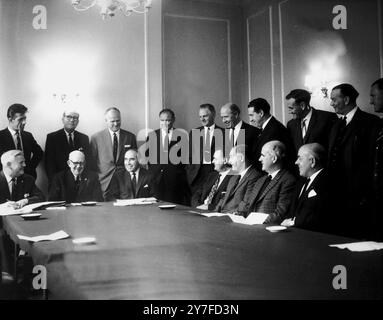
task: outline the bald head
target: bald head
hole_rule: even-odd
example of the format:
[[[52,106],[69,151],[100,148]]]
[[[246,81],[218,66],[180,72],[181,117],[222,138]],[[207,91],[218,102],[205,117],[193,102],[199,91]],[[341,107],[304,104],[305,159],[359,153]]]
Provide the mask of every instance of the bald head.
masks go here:
[[[85,167],[85,156],[83,152],[76,150],[74,151],[72,151],[69,155],[69,159],[67,163],[72,173],[75,177],[80,176],[83,171]]]
[[[1,158],[1,162],[3,169],[4,173],[11,177],[16,177],[20,176],[25,173],[24,172],[25,164],[25,160],[23,152],[19,150],[11,150],[2,154]]]
[[[237,146],[232,148],[229,155],[229,162],[232,167],[232,169],[238,173],[240,173],[248,167],[249,163],[247,156],[247,146],[245,145],[239,145]]]
[[[283,161],[285,157],[286,151],[285,145],[281,141],[273,140],[264,144],[261,151],[261,155],[259,160],[262,164],[262,170],[270,174],[277,170],[281,169],[283,166]]]
[[[241,120],[240,117],[240,109],[236,104],[229,102],[222,106],[220,112],[222,121],[225,125],[227,129],[234,128],[237,123]]]

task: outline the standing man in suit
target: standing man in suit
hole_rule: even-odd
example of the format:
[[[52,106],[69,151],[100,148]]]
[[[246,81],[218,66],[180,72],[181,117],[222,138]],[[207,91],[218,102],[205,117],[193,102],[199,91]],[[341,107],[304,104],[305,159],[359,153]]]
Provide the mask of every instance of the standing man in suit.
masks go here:
[[[26,114],[28,110],[23,104],[12,104],[7,111],[7,117],[9,122],[8,127],[1,131],[0,132],[0,155],[9,150],[13,150],[15,149],[23,151],[25,159],[25,173],[32,176],[36,179],[37,175],[36,172],[36,168],[43,156],[43,152],[31,133],[24,130],[26,123]]]
[[[188,133],[184,130],[174,128],[175,116],[174,112],[167,108],[160,111],[159,115],[160,121],[160,128],[149,133],[147,142],[149,146],[148,150],[149,154],[149,171],[153,178],[154,195],[158,199],[165,201],[186,205],[190,205],[190,190],[186,174],[185,165],[188,161],[189,155]]]
[[[199,209],[208,210],[214,210],[214,209],[222,198],[226,191],[227,186],[231,176],[231,168],[223,154],[223,150],[220,149],[215,151],[213,158],[214,171],[209,174],[206,179],[204,184],[193,194],[192,199],[192,206]]]
[[[287,128],[293,141],[294,147],[293,153],[295,157],[299,149],[303,144],[314,143],[320,143],[327,151],[329,143],[329,136],[331,129],[337,118],[335,113],[315,109],[310,105],[311,95],[308,91],[301,89],[294,89],[286,96],[287,106],[294,118],[287,123]]]
[[[103,201],[103,197],[100,184],[96,173],[88,170],[84,170],[86,163],[85,154],[81,151],[75,150],[70,153],[67,163],[69,170],[65,170],[58,173],[54,176],[49,192],[49,201],[65,201],[68,203],[74,203],[90,201],[96,201],[101,202]]]
[[[378,134],[375,140],[374,172],[374,181],[373,181],[375,201],[374,210],[374,219],[376,228],[375,235],[373,239],[377,241],[383,241],[383,231],[382,227],[383,223],[383,121],[381,118],[379,127]],[[383,78],[381,78],[372,83],[370,91],[370,102],[373,106],[375,112],[379,113],[383,113]]]
[[[218,204],[214,211],[225,213],[236,212],[240,208],[244,206],[244,197],[247,190],[251,190],[256,182],[262,175],[250,162],[246,155],[248,153],[246,145],[239,145],[231,148],[229,162],[235,175],[233,175],[228,183],[227,190],[225,196]]]
[[[126,171],[120,171],[117,173],[116,180],[117,184],[116,188],[115,199],[125,199],[144,198],[148,198],[154,196],[154,192],[152,184],[152,178],[148,171],[144,168],[140,166],[138,158],[138,154],[137,150],[133,149],[129,149],[125,154],[125,160],[124,162]]]
[[[326,164],[327,152],[324,147],[317,143],[303,145],[299,150],[296,164],[299,169],[299,173],[302,179],[297,185],[292,196],[292,203],[289,211],[288,218],[283,221],[281,225],[288,226],[294,226],[300,228],[316,231],[336,233],[339,224],[336,216],[331,213],[331,206],[333,206],[335,198],[332,200],[332,189],[330,180],[326,169],[324,168]]]
[[[262,165],[262,170],[268,174],[256,180],[253,188],[248,190],[245,195],[244,200],[244,206],[238,208],[238,214],[246,217],[252,212],[259,212],[269,214],[263,224],[278,224],[282,222],[287,214],[290,206],[292,193],[294,189],[296,180],[294,176],[285,169],[285,164],[286,150],[285,146],[282,142],[274,140],[266,143],[262,148],[259,160]]]
[[[349,84],[340,84],[332,89],[331,96],[331,105],[337,114],[341,116],[334,125],[331,131],[329,147],[329,172],[334,183],[337,187],[341,206],[338,211],[343,213],[343,230],[344,235],[357,238],[365,238],[369,236],[372,225],[372,219],[371,215],[373,190],[371,182],[373,179],[373,165],[375,142],[378,129],[379,118],[375,116],[362,111],[357,106],[356,101],[359,94],[353,86]]]
[[[121,115],[119,109],[112,107],[105,110],[105,119],[107,126],[107,128],[94,134],[91,138],[90,146],[91,150],[91,156],[92,164],[91,168],[98,173],[102,191],[105,200],[109,199],[112,196],[110,188],[111,184],[115,178],[115,174],[120,170],[124,170],[124,156],[127,149],[133,148],[137,148],[136,136],[131,132],[121,129]]]
[[[187,175],[192,194],[194,194],[203,184],[207,176],[214,171],[214,166],[212,163],[212,157],[217,147],[223,150],[223,145],[224,129],[215,124],[215,118],[216,112],[214,106],[210,104],[201,104],[199,110],[199,116],[202,126],[199,127],[192,130],[189,135],[190,151],[189,157],[190,161],[187,167]]]
[[[248,106],[248,112],[251,125],[261,130],[261,132],[258,137],[256,147],[255,156],[256,160],[260,158],[262,149],[265,144],[270,141],[276,140],[282,142],[285,146],[286,150],[286,156],[284,160],[287,166],[291,167],[293,162],[293,147],[291,139],[288,131],[284,125],[271,115],[270,110],[271,109],[269,104],[264,98],[258,98],[251,101]],[[256,162],[256,168],[261,169],[261,162]]]
[[[48,134],[47,136],[45,150],[45,166],[49,182],[51,181],[54,175],[59,172],[67,169],[67,164],[69,153],[75,150],[83,151],[85,157],[89,162],[89,137],[86,135],[75,130],[79,122],[79,113],[73,110],[68,110],[63,112],[62,120],[63,128],[57,131]]]
[[[240,113],[240,108],[236,104],[228,103],[221,107],[220,113],[222,121],[225,125],[225,140],[224,138],[225,146],[225,156],[227,156],[232,148],[233,147],[244,143],[247,147],[247,157],[251,163],[255,163],[255,155],[258,137],[260,133],[260,129],[256,128],[245,122],[241,120]]]

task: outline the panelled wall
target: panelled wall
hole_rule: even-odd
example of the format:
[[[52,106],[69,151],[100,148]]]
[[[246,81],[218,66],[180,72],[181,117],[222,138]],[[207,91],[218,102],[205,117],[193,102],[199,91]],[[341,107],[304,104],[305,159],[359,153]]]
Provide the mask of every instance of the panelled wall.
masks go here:
[[[163,2],[163,90],[164,106],[172,108],[176,113],[176,126],[184,128],[188,130],[199,125],[198,113],[199,105],[203,103],[211,103],[216,106],[218,114],[217,121],[221,125],[218,108],[230,100],[242,106],[243,86],[243,37],[242,10],[239,5],[231,4],[236,2],[219,3],[191,1],[168,0]]]
[[[246,63],[247,74],[248,97],[252,98],[260,96],[274,102],[274,111],[277,117],[285,123],[290,119],[285,106],[285,95],[294,88],[303,88],[317,79],[316,85],[325,79],[330,80],[323,84],[331,91],[331,87],[342,82],[348,82],[354,85],[360,93],[358,103],[363,110],[373,113],[373,109],[369,104],[369,89],[372,82],[383,75],[382,37],[382,0],[356,0],[340,1],[326,0],[322,1],[310,0],[285,0],[283,1],[247,1],[244,10],[247,32],[245,38],[247,54],[244,59]],[[333,25],[333,20],[339,12],[333,14],[333,8],[337,5],[343,5],[347,11],[346,29],[334,30]],[[329,98],[325,98],[321,92],[313,90],[312,104],[321,109],[332,111]]]

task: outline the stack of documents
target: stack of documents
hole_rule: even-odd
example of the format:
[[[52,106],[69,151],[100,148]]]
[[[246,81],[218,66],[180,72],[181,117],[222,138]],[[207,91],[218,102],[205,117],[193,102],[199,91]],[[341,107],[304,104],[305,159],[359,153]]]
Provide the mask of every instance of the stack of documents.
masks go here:
[[[383,242],[377,243],[379,242],[369,241],[365,241],[361,242],[357,242],[342,244],[333,244],[328,246],[333,247],[335,247],[341,249],[347,249],[354,252],[361,252],[368,251],[379,250],[383,249]]]
[[[201,215],[203,215],[207,217],[217,217],[226,216],[230,217],[233,222],[238,223],[249,225],[263,224],[264,220],[265,221],[269,214],[253,212],[249,214],[247,218],[245,218],[242,216],[232,214],[228,214],[220,213],[212,212],[214,213],[201,213]]]
[[[125,206],[138,205],[142,205],[153,204],[157,202],[157,199],[153,197],[149,198],[145,198],[129,199],[117,199],[115,203],[112,205],[117,206]]]
[[[46,202],[40,202],[27,205],[20,209],[15,209],[6,203],[1,204],[0,207],[0,216],[16,215],[30,213],[34,210],[39,209],[44,209],[50,206],[56,206],[65,204],[65,201],[50,201]]]
[[[51,241],[68,238],[69,236],[65,231],[61,230],[60,231],[47,235],[36,236],[32,237],[20,235],[17,235],[20,240],[24,240],[34,242],[47,241]]]

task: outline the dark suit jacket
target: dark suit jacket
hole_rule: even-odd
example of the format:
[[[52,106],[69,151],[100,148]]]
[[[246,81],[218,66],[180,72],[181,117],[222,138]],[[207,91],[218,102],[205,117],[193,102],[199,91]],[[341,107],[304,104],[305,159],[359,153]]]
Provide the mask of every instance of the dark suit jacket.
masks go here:
[[[233,175],[228,183],[227,189],[226,193],[224,197],[217,206],[214,211],[226,213],[229,212],[233,212],[239,210],[237,209],[244,206],[243,200],[247,190],[252,189],[257,180],[262,176],[261,172],[257,171],[254,167],[251,167],[240,181],[236,186],[235,184],[237,180],[237,175]]]
[[[115,195],[115,199],[127,199],[142,198],[146,198],[154,196],[154,192],[152,184],[152,178],[148,171],[141,167],[139,171],[138,182],[137,180],[135,193],[133,193],[132,187],[131,176],[128,171],[121,171],[116,174],[117,189],[117,193]]]
[[[329,173],[334,183],[337,187],[338,197],[342,199],[341,207],[338,210],[344,214],[342,227],[344,232],[342,235],[359,238],[364,238],[371,228],[371,219],[370,215],[373,192],[373,175],[375,144],[378,128],[379,130],[379,118],[358,109],[357,109],[352,120],[346,127],[340,146],[337,157],[338,161],[335,160],[333,151],[335,147],[336,138],[342,121],[338,120],[334,125],[330,134],[329,155]],[[364,219],[356,218],[363,214]]]
[[[317,143],[321,144],[324,148],[328,149],[329,141],[329,137],[332,127],[338,118],[335,113],[319,110],[312,108],[312,114],[306,133],[304,140],[302,137],[301,120],[299,119],[294,119],[290,120],[287,124],[287,128],[293,141],[294,147],[294,153],[296,156],[300,147],[305,144],[312,143]]]
[[[47,136],[45,150],[45,165],[47,176],[50,181],[56,173],[66,170],[68,167],[67,162],[69,154],[72,150],[70,148],[68,143],[67,136],[64,129],[60,129],[60,130],[50,133]],[[88,136],[77,131],[74,131],[74,150],[78,150],[81,148],[85,155],[87,161],[89,161],[90,152],[89,147],[89,138]]]
[[[150,174],[153,178],[154,195],[158,199],[165,201],[187,205],[190,205],[190,191],[186,176],[185,165],[188,161],[188,134],[186,131],[179,129],[174,129],[172,139],[169,143],[169,148],[168,152],[164,151],[160,129],[150,132],[147,139],[148,149],[147,156],[149,156],[149,160],[148,165]],[[181,152],[186,157],[182,160],[185,160],[175,164],[171,161],[170,157],[173,153],[180,157],[181,157]],[[187,149],[181,149],[181,140],[183,140],[183,145]]]
[[[213,170],[207,177],[204,184],[192,195],[191,207],[196,207],[203,204],[205,199],[207,198],[214,184],[218,177],[218,172]],[[208,207],[208,210],[213,210],[223,198],[225,194],[227,187],[229,181],[232,175],[231,176],[229,172],[225,177],[219,186],[214,196],[211,203]]]
[[[374,192],[375,196],[374,207],[373,225],[375,226],[375,235],[372,236],[371,239],[377,241],[383,241],[383,122],[381,119],[380,124],[380,129],[377,136],[375,144],[374,173]]]
[[[91,149],[91,163],[90,167],[94,171],[98,173],[102,191],[105,199],[110,197],[110,192],[109,187],[111,182],[114,177],[115,172],[120,170],[125,171],[124,160],[124,156],[126,151],[131,148],[137,148],[136,136],[131,132],[120,129],[120,136],[116,163],[114,163],[113,154],[113,143],[108,128],[98,132],[91,137],[90,147]]]
[[[262,194],[259,193],[268,175],[266,175],[258,179],[251,190],[249,189],[244,198],[243,202],[244,206],[238,208],[238,212],[246,217],[251,212],[260,212],[269,214],[269,217],[265,220],[264,224],[278,224],[282,222],[287,214],[291,203],[292,195],[296,181],[295,177],[285,169],[281,169],[262,192]]]
[[[291,218],[295,217],[295,222],[294,226],[300,228],[316,231],[326,232],[330,232],[334,231],[334,218],[331,213],[331,207],[334,203],[335,198],[332,199],[330,180],[326,169],[323,169],[316,177],[314,180],[304,193],[303,193],[299,199],[299,196],[304,184],[304,180],[298,183],[294,191],[292,198],[292,203],[288,215]]]
[[[294,153],[294,149],[293,144],[288,131],[286,127],[274,117],[272,116],[265,128],[261,132],[258,137],[255,153],[256,165],[257,169],[261,170],[262,166],[258,160],[261,155],[261,151],[264,144],[273,140],[277,140],[285,144],[286,150],[286,164],[289,169],[293,168],[296,157],[296,153]]]
[[[256,157],[256,150],[258,142],[258,138],[261,132],[261,130],[243,121],[242,120],[241,130],[244,130],[245,134],[244,140],[240,135],[239,135],[235,144],[236,145],[242,144],[244,143],[246,144],[248,148],[248,152],[247,156],[249,159],[251,163],[256,164],[258,160]],[[225,146],[227,147],[226,151],[226,155],[228,156],[231,149],[229,135],[230,130],[226,128],[225,137],[225,142],[226,140]]]
[[[70,170],[66,170],[58,173],[54,176],[49,192],[49,201],[66,201],[67,203],[78,202],[91,201],[95,201],[102,202],[103,198],[100,185],[97,174],[93,172],[87,171],[83,171],[78,191],[76,194],[75,187],[75,182],[73,174]]]
[[[194,141],[192,132],[189,133],[189,159],[190,157],[189,164],[186,168],[189,185],[194,185],[197,181],[199,185],[203,183],[206,176],[199,180],[203,165],[208,168],[202,173],[207,174],[213,171],[214,169],[213,165],[206,164],[206,165],[203,164],[204,150],[204,128],[205,127],[201,126],[193,130],[197,130],[203,134],[199,137],[198,141]],[[224,129],[216,125],[215,126],[215,131],[212,140],[210,148],[210,156],[212,161],[214,153],[218,148],[224,150],[224,143],[225,133]],[[220,133],[221,138],[218,142],[216,146],[216,135]],[[196,159],[199,154],[198,160]]]
[[[43,152],[41,148],[36,141],[31,133],[26,131],[22,131],[21,134],[23,149],[26,165],[25,169],[25,173],[32,176],[36,179],[36,168],[43,156]],[[8,128],[4,128],[6,129],[0,131],[0,155],[7,151],[16,149],[13,138]],[[2,168],[1,163],[0,168]]]
[[[17,178],[17,180],[14,194],[12,196],[12,200],[11,198],[7,181],[2,170],[0,173],[0,203],[4,203],[8,200],[18,201],[27,198],[28,200],[28,204],[39,202],[41,202],[45,200],[43,193],[37,188],[35,184],[35,180],[31,175],[25,174]]]

